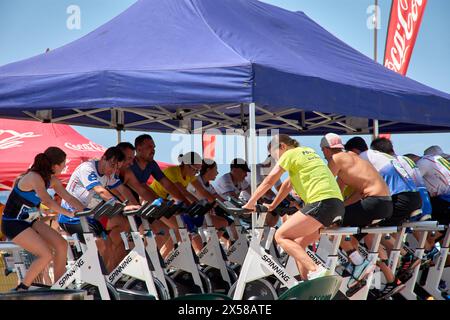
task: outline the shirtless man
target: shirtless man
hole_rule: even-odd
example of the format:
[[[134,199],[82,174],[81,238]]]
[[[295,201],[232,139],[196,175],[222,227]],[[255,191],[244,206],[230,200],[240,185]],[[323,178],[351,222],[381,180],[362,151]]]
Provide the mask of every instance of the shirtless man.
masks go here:
[[[356,154],[352,152],[344,152],[344,147],[340,138],[337,134],[329,133],[322,138],[320,145],[329,167],[333,175],[337,176],[342,184],[353,189],[353,194],[344,201],[345,209],[345,213],[343,223],[344,226],[361,227],[366,227],[378,221],[391,217],[393,210],[392,201],[390,195],[390,191],[386,183],[371,163],[362,159]],[[343,241],[340,246],[347,252],[351,262],[354,264],[352,279],[349,284],[351,286],[355,284],[373,269],[373,264],[361,256],[358,250],[358,243],[357,239],[352,237],[352,241]],[[385,275],[389,284],[395,282],[395,277],[384,261],[388,259],[386,251],[380,248],[380,256],[381,260],[378,264]],[[372,242],[368,234],[365,238],[366,242]]]

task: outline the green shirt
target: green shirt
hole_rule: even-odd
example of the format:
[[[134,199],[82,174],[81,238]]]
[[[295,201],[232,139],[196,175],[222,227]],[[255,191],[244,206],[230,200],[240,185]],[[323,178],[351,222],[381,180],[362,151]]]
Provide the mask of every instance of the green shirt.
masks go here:
[[[278,164],[279,166],[288,172],[293,188],[306,204],[332,198],[343,200],[343,198],[335,178],[328,167],[316,152],[312,148],[306,147],[298,147],[287,151],[280,157]]]

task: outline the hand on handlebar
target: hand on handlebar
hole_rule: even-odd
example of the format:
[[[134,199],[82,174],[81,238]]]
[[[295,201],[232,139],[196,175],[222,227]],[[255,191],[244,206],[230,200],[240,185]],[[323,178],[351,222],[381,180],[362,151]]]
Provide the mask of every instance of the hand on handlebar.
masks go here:
[[[273,203],[264,203],[263,206],[265,206],[267,208],[268,212],[273,212],[274,209],[275,211],[275,207],[271,204]]]
[[[254,212],[256,209],[255,203],[251,203],[249,202],[242,207],[242,208],[247,210],[250,211]]]
[[[124,207],[124,211],[130,211],[137,210],[142,206],[138,205],[128,205]]]

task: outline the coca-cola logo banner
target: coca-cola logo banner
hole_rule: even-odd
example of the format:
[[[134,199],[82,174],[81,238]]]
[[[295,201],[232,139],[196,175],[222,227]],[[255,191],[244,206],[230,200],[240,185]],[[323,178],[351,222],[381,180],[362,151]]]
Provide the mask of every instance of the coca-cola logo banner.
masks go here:
[[[388,68],[405,76],[407,70],[413,49],[418,33],[427,1],[428,0],[393,0],[387,38],[386,41],[386,47],[384,61],[384,65]]]
[[[0,129],[0,150],[5,149],[13,148],[15,147],[19,147],[24,143],[24,139],[38,137],[42,136],[37,134],[33,132],[22,132],[24,133],[17,132],[13,130],[4,130]]]
[[[77,151],[85,151],[98,152],[102,152],[106,151],[106,148],[91,141],[88,142],[90,143],[80,144],[73,144],[69,142],[66,142],[65,145],[66,148]]]

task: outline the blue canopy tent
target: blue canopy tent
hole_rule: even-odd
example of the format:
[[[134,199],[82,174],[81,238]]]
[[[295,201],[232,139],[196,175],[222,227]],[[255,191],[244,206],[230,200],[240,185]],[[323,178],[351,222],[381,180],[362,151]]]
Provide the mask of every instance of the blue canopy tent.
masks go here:
[[[141,0],[107,23],[80,39],[47,53],[0,67],[0,117],[56,122],[79,125],[130,130],[170,131],[180,127],[193,131],[193,120],[203,121],[200,129],[249,127],[247,105],[254,102],[256,130],[276,128],[291,134],[321,134],[332,131],[342,134],[371,132],[372,119],[380,119],[380,131],[399,132],[450,131],[450,95],[431,88],[392,72],[342,42],[302,13],[292,12],[254,0]]]

